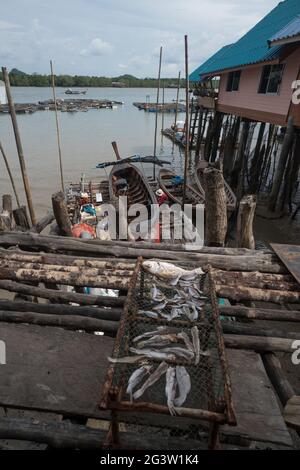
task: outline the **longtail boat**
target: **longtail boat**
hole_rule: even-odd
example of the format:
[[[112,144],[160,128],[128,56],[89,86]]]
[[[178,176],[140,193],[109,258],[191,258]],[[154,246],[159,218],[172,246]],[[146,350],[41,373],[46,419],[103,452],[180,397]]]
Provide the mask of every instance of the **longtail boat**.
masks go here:
[[[196,169],[195,174],[195,181],[199,190],[203,192],[204,192],[204,180],[203,175],[204,169],[208,167],[208,162],[204,161],[200,161]],[[234,193],[224,178],[224,187],[227,199],[227,210],[231,212],[235,210],[236,204],[236,197]]]
[[[151,212],[151,208],[157,206],[157,199],[150,185],[139,168],[129,163],[120,163],[114,166],[113,166],[109,176],[109,193],[111,202],[118,207],[119,200],[119,196],[127,196],[127,205],[128,209],[135,204],[141,204],[147,208],[147,218],[140,219],[140,230],[141,234],[147,233],[149,226],[149,220],[151,224],[151,228],[155,231],[155,227],[158,222],[159,215],[155,211]],[[128,218],[128,222],[130,223],[130,218]]]
[[[183,182],[173,171],[163,168],[159,172],[158,178],[158,182],[160,187],[172,202],[176,203],[181,205],[183,196]],[[194,205],[199,204],[205,204],[205,197],[204,192],[202,188],[198,190],[194,189],[191,185],[187,184],[186,189],[185,203]]]

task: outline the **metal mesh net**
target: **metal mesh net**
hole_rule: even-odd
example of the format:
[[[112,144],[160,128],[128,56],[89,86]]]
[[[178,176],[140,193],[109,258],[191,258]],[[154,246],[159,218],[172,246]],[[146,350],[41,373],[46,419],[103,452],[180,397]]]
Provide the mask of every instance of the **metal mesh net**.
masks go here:
[[[147,425],[170,430],[178,436],[187,435],[191,437],[199,436],[201,412],[224,412],[226,407],[225,390],[225,370],[221,360],[223,343],[219,341],[220,331],[217,327],[216,297],[208,274],[201,275],[191,281],[180,281],[174,286],[162,282],[155,276],[148,274],[141,267],[137,275],[135,285],[131,288],[121,322],[122,331],[117,338],[117,344],[114,351],[114,358],[118,360],[143,354],[143,360],[136,363],[115,363],[112,367],[110,390],[118,391],[116,400],[127,404],[126,412],[122,414],[121,420],[136,426]],[[178,368],[184,369],[189,377],[190,388],[183,402],[171,409],[167,397],[168,368],[173,368],[176,379],[174,391],[175,401],[181,395],[179,381]],[[131,396],[126,387],[136,370],[144,366],[151,370],[133,387]],[[155,382],[144,389],[142,394],[136,393],[159,367],[162,367],[162,363],[166,363],[163,372]],[[199,356],[196,352],[195,335],[198,336]],[[194,351],[187,355],[181,350],[190,350]],[[159,356],[165,353],[167,347],[168,356]],[[192,420],[199,417],[198,421]],[[204,429],[208,427],[204,424]]]

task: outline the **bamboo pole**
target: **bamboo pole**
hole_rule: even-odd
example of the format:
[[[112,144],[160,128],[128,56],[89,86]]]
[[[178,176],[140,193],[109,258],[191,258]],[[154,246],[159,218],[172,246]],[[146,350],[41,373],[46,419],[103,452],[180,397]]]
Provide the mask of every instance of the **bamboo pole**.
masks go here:
[[[52,60],[50,60],[51,78],[53,97],[54,102],[55,118],[56,124],[57,140],[58,148],[59,164],[60,170],[61,184],[62,190],[64,193],[64,180],[63,175],[62,158],[61,147],[60,132],[58,118],[57,105],[55,87],[55,81],[53,69],[53,65]]]
[[[189,36],[185,35],[185,68],[186,90],[186,110],[185,133],[185,155],[184,178],[183,192],[182,203],[182,210],[184,207],[186,196],[186,190],[188,173],[189,163],[189,83],[188,60],[188,37]]]
[[[159,64],[158,81],[157,92],[156,107],[157,105],[155,116],[155,123],[154,142],[154,157],[156,156],[157,142],[157,136],[158,116],[158,108],[160,92],[160,80],[161,74],[162,54],[162,47],[161,45],[160,50]],[[153,179],[156,180],[156,171],[155,164],[153,164]]]
[[[176,132],[175,132],[178,115],[179,98],[180,86],[180,81],[181,73],[179,70],[177,86],[176,103],[175,116],[175,120],[174,124],[175,124],[173,137],[172,148],[172,154],[174,153],[175,139]]]
[[[32,224],[35,225],[36,221],[35,213],[33,205],[31,191],[26,168],[23,150],[17,121],[15,109],[10,87],[9,76],[6,67],[2,67],[2,72],[5,84],[6,91],[9,108],[13,127],[20,165],[24,187],[29,210]]]
[[[163,80],[162,82],[162,115],[162,119],[161,136],[161,147],[163,146],[163,142],[164,134],[163,136],[164,124],[164,117],[165,111],[164,107],[165,103],[165,84]]]
[[[2,154],[7,171],[10,179],[13,190],[18,208],[22,207],[21,206],[19,198],[17,193],[16,188],[12,174],[10,168],[7,157],[4,150],[1,141],[0,144],[0,150]]]

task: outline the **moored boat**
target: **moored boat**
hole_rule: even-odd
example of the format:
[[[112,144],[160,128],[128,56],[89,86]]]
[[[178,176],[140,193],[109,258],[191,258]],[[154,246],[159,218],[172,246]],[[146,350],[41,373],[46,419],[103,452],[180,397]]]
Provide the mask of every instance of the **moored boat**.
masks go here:
[[[163,168],[159,172],[158,178],[158,182],[160,187],[165,193],[171,201],[178,204],[182,205],[183,191],[183,179],[177,176],[173,171]],[[205,203],[205,197],[203,189],[195,190],[190,184],[186,184],[185,204],[193,204],[193,205]]]

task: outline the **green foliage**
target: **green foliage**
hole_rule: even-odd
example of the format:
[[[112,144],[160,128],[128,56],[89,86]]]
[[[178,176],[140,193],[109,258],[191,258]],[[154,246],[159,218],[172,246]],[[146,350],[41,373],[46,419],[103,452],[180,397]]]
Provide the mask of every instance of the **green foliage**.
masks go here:
[[[59,75],[55,77],[56,86],[69,88],[74,87],[111,87],[113,82],[116,82],[122,84],[127,87],[157,87],[157,79],[153,78],[143,78],[141,79],[128,74],[120,76],[109,78],[108,77],[88,76],[74,75],[76,76],[66,75]],[[27,74],[14,68],[9,72],[10,82],[12,86],[24,86],[47,87],[51,86],[51,75],[43,75],[35,73],[31,74]],[[163,78],[161,86],[164,84],[165,87],[177,87],[177,79],[173,78]],[[181,86],[184,87],[184,80],[181,80]],[[0,72],[0,79],[2,79],[2,75]]]

